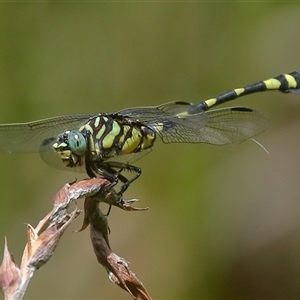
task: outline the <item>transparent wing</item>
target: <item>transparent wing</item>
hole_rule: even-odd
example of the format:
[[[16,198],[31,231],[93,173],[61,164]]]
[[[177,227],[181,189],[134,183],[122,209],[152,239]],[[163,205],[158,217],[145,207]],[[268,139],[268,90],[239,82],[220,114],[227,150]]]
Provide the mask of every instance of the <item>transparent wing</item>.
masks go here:
[[[6,124],[0,125],[0,152],[36,152],[47,149],[52,146],[51,143],[56,136],[61,132],[67,129],[75,129],[87,121],[93,115],[83,114],[75,114],[71,115],[68,115],[45,119],[27,123]],[[188,110],[188,107],[193,104],[182,102],[170,102],[159,106],[149,107],[144,107],[125,109],[117,113],[118,114],[134,118],[149,119],[168,118]],[[180,123],[180,118],[175,121]]]
[[[58,134],[66,129],[72,129],[76,128],[85,122],[90,118],[90,115],[82,114],[75,115],[66,115],[27,123],[5,124],[0,126],[0,152],[37,152],[43,150],[47,150],[50,144],[49,141],[53,140]]]
[[[148,148],[140,152],[132,153],[121,155],[117,155],[107,160],[106,161],[106,162],[110,162],[110,161],[122,163],[127,164],[131,164],[137,161],[152,151],[152,148]]]
[[[170,102],[157,106],[136,107],[134,108],[125,109],[117,112],[117,114],[124,116],[138,118],[139,120],[146,119],[152,119],[162,117],[167,117],[174,116],[181,113],[188,112],[190,108],[194,106],[194,104],[186,102],[180,101],[176,101],[178,102]]]
[[[166,143],[179,142],[194,143],[207,143],[216,145],[237,144],[262,132],[268,128],[269,122],[265,116],[258,112],[248,108],[240,107],[227,108],[208,111],[199,111],[194,104],[185,102],[170,102],[159,106],[149,107],[132,108],[123,110],[115,113],[136,120],[138,120],[155,131],[162,139]],[[68,115],[26,123],[0,125],[0,152],[39,152],[44,161],[55,168],[66,169],[58,155],[53,152],[52,145],[58,134],[66,129],[70,130],[77,129],[89,120],[93,116],[85,114]],[[151,151],[151,148],[141,152],[124,155],[117,155],[107,160],[112,162],[131,163],[139,159]],[[75,170],[85,172],[84,168],[73,169]]]
[[[183,131],[186,129],[179,129],[181,126],[182,128],[189,127],[202,127],[206,124],[208,119],[206,113],[201,111],[192,103],[178,101],[176,102],[169,102],[158,106],[148,107],[139,107],[127,109],[118,112],[116,113],[121,115],[129,117],[134,118],[145,124],[156,124],[156,126],[162,125],[165,129],[168,125],[174,124],[178,124],[179,131]],[[197,116],[194,119],[193,115]]]
[[[155,130],[165,143],[178,143],[182,142],[191,143],[205,143],[217,145],[232,145],[240,143],[266,130],[269,126],[269,120],[262,114],[249,108],[241,107],[233,107],[231,108],[227,108],[203,112],[196,114],[188,115],[178,121],[176,117],[170,118],[164,120],[152,121],[147,122],[149,126]]]

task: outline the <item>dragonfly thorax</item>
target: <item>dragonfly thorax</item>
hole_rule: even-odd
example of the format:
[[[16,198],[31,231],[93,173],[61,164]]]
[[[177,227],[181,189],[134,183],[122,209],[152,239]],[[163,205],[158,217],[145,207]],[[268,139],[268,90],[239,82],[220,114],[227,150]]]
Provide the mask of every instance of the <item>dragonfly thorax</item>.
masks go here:
[[[79,128],[79,131],[86,137],[89,159],[94,160],[101,160],[105,161],[116,156],[139,152],[153,146],[156,136],[154,131],[146,126],[135,120],[114,114],[112,115],[99,115],[96,117],[92,118],[85,124]]]
[[[70,167],[75,167],[84,165],[84,160],[85,154],[87,150],[87,144],[86,139],[82,133],[78,131],[74,130],[66,130],[57,136],[56,142],[53,144],[53,148],[58,154],[62,160],[65,166]]]

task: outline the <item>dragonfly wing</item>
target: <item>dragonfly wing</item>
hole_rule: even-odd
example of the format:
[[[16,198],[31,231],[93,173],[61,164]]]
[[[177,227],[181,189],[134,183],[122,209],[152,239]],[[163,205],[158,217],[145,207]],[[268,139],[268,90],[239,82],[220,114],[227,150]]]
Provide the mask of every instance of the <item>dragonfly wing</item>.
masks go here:
[[[180,101],[176,101],[178,102],[169,102],[158,106],[138,107],[121,110],[121,111],[117,112],[117,114],[128,117],[133,117],[139,119],[154,119],[162,117],[169,117],[174,116],[181,113],[186,112],[190,109],[191,106],[195,106],[191,103]]]
[[[82,173],[86,173],[86,169],[85,166],[80,166],[72,167],[72,169],[65,166],[62,160],[58,154],[54,152],[52,148],[52,143],[51,146],[48,147],[48,149],[45,149],[39,153],[43,161],[50,166],[56,169],[67,171],[77,172]]]
[[[140,152],[125,154],[121,155],[117,155],[113,157],[106,160],[104,161],[107,162],[115,162],[127,164],[131,164],[137,161],[152,151],[152,148],[148,148]]]
[[[230,108],[208,111],[209,119],[208,125],[203,128],[203,133],[206,138],[206,143],[218,145],[227,145],[225,144],[233,145],[238,144],[246,140],[255,136],[268,129],[270,123],[268,118],[259,112],[248,108],[242,107],[234,107]]]
[[[78,114],[80,115],[68,115],[46,119],[27,123],[5,124],[0,126],[0,152],[36,152],[49,149],[50,145],[49,141],[53,140],[61,132],[67,129],[75,129],[89,119],[91,115]]]
[[[269,120],[262,114],[249,108],[241,107],[232,107],[193,114],[179,120],[174,120],[164,121],[165,126],[152,125],[153,129],[155,130],[165,143],[179,142],[198,143],[205,143],[217,145],[232,145],[240,143],[266,130],[269,126]]]

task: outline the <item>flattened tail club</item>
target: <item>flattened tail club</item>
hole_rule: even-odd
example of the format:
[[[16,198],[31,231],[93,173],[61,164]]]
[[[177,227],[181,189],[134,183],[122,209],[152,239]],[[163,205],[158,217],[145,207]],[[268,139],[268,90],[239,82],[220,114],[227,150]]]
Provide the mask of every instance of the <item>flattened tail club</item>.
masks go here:
[[[259,92],[270,91],[279,91],[283,93],[300,93],[300,71],[295,71],[290,73],[278,75],[278,76],[267,79],[268,80],[259,81],[253,84],[243,87],[234,89],[220,95],[214,98],[208,99],[200,103],[195,105],[192,109],[191,113],[196,113],[200,111],[205,111],[213,107],[227,102],[243,96]]]

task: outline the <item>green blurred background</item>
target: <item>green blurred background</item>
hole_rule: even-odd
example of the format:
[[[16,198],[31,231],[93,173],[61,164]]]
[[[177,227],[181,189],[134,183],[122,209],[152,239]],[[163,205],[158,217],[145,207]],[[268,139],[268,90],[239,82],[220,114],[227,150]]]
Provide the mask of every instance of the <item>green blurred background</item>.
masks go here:
[[[0,3],[0,123],[22,122],[71,113],[92,113],[113,111],[128,107],[160,104],[172,100],[199,102],[228,90],[300,68],[300,33],[299,29],[300,3],[269,2],[239,3],[102,2],[70,3]],[[300,169],[299,143],[300,119],[300,96],[275,93],[258,94],[237,100],[229,105],[245,105],[265,113],[272,122],[271,129],[256,138],[270,151],[269,155],[251,140],[232,148],[206,145],[157,143],[154,151],[136,164],[143,168],[143,174],[125,194],[126,198],[139,197],[141,206],[150,206],[148,212],[125,212],[114,208],[109,218],[111,230],[110,240],[114,252],[132,262],[130,266],[155,299],[300,299],[300,198],[299,191]],[[50,168],[35,154],[1,154],[0,209],[0,237],[7,236],[10,250],[19,263],[25,240],[25,222],[36,224],[51,208],[51,199],[64,183],[72,181],[80,175]],[[82,219],[81,215],[65,234],[50,262],[37,272],[28,288],[26,299],[131,299],[124,291],[110,283],[103,268],[97,262],[90,243],[88,230],[81,233],[72,232],[80,227]]]

